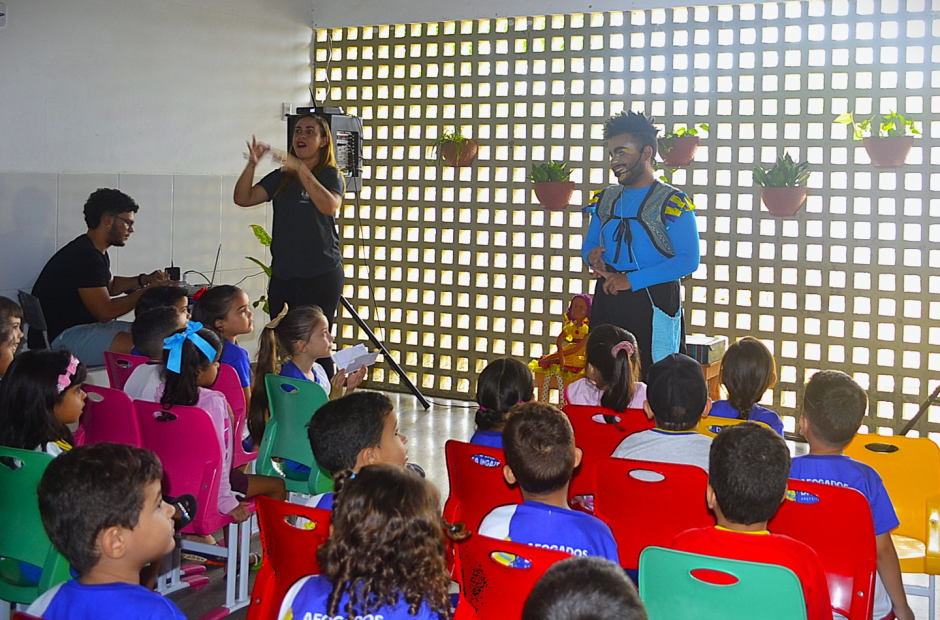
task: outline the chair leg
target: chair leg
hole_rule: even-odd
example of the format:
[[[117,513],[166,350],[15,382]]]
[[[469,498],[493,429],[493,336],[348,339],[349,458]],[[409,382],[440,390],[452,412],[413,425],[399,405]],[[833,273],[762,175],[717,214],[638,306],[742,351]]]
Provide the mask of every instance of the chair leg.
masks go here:
[[[12,604],[7,601],[0,600],[0,620],[10,620],[12,614],[11,612]]]
[[[928,595],[929,612],[928,615],[930,620],[935,620],[935,604],[936,592],[935,575],[931,574],[929,577],[929,582],[928,586],[929,590]]]

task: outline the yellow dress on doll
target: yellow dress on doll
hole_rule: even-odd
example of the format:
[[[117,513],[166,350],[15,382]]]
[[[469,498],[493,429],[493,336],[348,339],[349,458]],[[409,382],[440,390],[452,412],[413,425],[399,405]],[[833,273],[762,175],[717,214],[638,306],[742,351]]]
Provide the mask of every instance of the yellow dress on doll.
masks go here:
[[[566,382],[577,379],[583,374],[585,363],[585,350],[586,340],[589,330],[589,319],[591,303],[591,299],[589,295],[580,294],[573,297],[566,312],[566,320],[556,340],[556,352],[542,357],[538,360],[532,360],[529,365],[535,373],[549,375],[556,374]]]

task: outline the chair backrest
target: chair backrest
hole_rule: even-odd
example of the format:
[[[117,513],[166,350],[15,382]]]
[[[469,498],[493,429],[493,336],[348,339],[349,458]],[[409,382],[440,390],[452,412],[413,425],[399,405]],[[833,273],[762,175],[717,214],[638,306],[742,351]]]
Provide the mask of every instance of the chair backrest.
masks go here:
[[[265,378],[270,411],[270,417],[266,426],[256,465],[259,474],[286,477],[281,465],[273,462],[272,457],[287,459],[310,467],[309,493],[325,493],[333,488],[330,473],[317,465],[311,449],[306,426],[320,407],[328,401],[328,396],[323,388],[312,382],[269,374]]]
[[[118,353],[107,351],[104,354],[105,365],[111,389],[123,390],[128,379],[136,367],[148,363],[149,358],[142,356]]]
[[[205,410],[197,407],[176,406],[165,410],[162,404],[137,400],[134,404],[143,447],[154,451],[161,460],[164,469],[163,494],[175,496],[189,493],[196,497],[198,505],[196,519],[182,531],[199,535],[210,535],[233,520],[227,515],[221,514],[218,509],[219,486],[222,469],[223,448],[211,417]]]
[[[247,422],[247,404],[245,400],[245,394],[235,369],[227,364],[221,362],[217,377],[211,389],[221,392],[225,397],[232,410],[235,424],[233,430],[233,467],[239,467],[244,464],[253,461],[257,456],[257,452],[247,453],[242,444],[242,439]]]
[[[444,518],[450,523],[463,522],[469,531],[476,531],[484,517],[495,507],[510,504],[518,504],[523,502],[521,491],[518,486],[510,487],[503,476],[503,467],[505,463],[505,455],[502,449],[450,440],[445,443],[445,451],[450,491],[444,510]]]
[[[108,388],[85,383],[82,388],[88,394],[78,428],[75,434],[76,445],[85,445],[106,442],[112,442],[138,446],[142,444],[133,402],[127,394],[119,389]]]
[[[461,577],[461,604],[469,603],[476,611],[476,618],[520,618],[525,601],[539,578],[555,563],[570,557],[567,553],[538,548],[518,543],[473,534],[468,539],[457,544]]]
[[[910,537],[924,542],[928,540],[928,529],[927,498],[940,496],[940,449],[931,439],[873,435],[857,435],[844,451],[847,456],[867,464],[876,470],[882,478],[901,524],[892,534]]]
[[[724,620],[806,620],[807,612],[800,581],[790,569],[776,565],[712,557],[651,546],[642,552],[639,570],[639,591],[650,620],[711,620],[718,617]]]
[[[0,447],[0,526],[0,557],[28,563],[42,568],[42,575],[38,584],[29,584],[10,579],[6,571],[0,571],[0,600],[26,604],[33,602],[38,596],[53,586],[70,578],[68,562],[54,548],[46,533],[41,520],[38,503],[37,486],[47,466],[53,457],[47,453]],[[20,467],[15,467],[12,460],[20,461]]]
[[[248,612],[247,620],[275,620],[282,600],[293,583],[303,576],[320,573],[315,551],[329,538],[331,511],[275,500],[261,496],[256,501],[259,521],[263,558],[252,592],[252,600]],[[287,519],[305,519],[302,526],[292,525]]]
[[[821,560],[826,572],[832,608],[852,620],[869,620],[872,616],[874,579],[877,566],[877,555],[871,510],[866,498],[854,489],[790,479],[788,496],[768,525],[768,529],[774,533],[787,535],[804,543],[814,549]]]
[[[576,445],[583,451],[582,464],[575,471],[569,486],[569,502],[574,496],[594,494],[593,468],[596,462],[600,459],[609,457],[624,438],[633,433],[653,428],[654,424],[646,415],[642,409],[629,409],[622,413],[617,413],[610,409],[597,406],[569,405],[563,408],[573,427]]]
[[[35,329],[42,332],[46,348],[52,348],[48,336],[48,329],[39,299],[23,290],[18,290],[17,293],[19,303],[23,310],[25,322],[28,324],[30,330]]]
[[[627,569],[636,569],[643,549],[652,546],[668,546],[676,535],[688,529],[714,526],[714,519],[706,504],[707,473],[700,468],[690,465],[609,458],[599,460],[595,467],[595,514],[610,526],[616,539],[621,565]]]

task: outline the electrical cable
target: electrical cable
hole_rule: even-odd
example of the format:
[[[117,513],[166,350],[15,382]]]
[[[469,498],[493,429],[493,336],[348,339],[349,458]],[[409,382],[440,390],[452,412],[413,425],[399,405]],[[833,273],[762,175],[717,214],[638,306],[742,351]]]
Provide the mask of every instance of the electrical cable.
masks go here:
[[[203,273],[199,271],[195,270],[188,270],[184,272],[183,271],[183,275],[194,274],[196,274],[202,277],[206,282],[206,284],[210,284],[211,280]]]

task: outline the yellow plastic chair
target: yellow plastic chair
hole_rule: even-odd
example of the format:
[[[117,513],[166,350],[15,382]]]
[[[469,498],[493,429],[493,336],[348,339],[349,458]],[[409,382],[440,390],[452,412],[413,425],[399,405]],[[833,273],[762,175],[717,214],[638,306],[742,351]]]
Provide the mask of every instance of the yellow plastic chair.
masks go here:
[[[762,425],[768,428],[770,428],[767,424],[758,421],[719,417],[720,416],[708,416],[701,419],[696,430],[699,433],[710,437],[714,437],[722,430],[727,427],[749,422]]]
[[[901,523],[892,534],[902,573],[925,574],[929,575],[929,585],[925,587],[905,584],[905,591],[909,594],[929,598],[929,620],[935,619],[935,575],[940,574],[940,448],[931,439],[873,435],[858,435],[845,449],[845,454],[874,468],[882,478]]]

